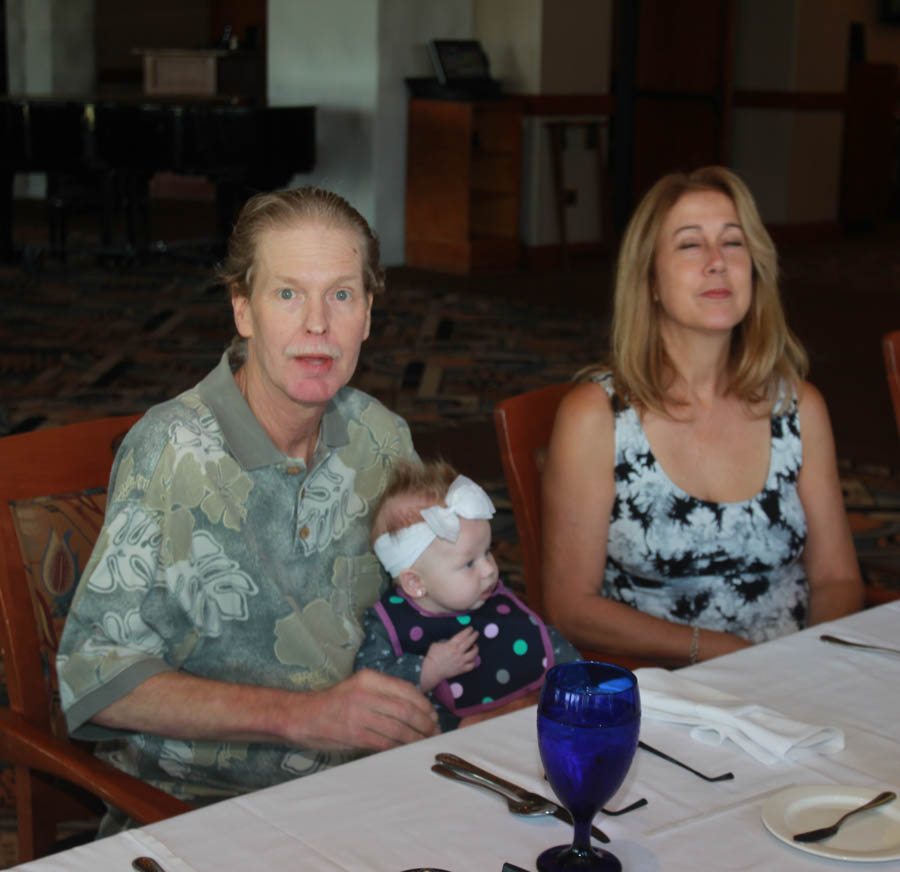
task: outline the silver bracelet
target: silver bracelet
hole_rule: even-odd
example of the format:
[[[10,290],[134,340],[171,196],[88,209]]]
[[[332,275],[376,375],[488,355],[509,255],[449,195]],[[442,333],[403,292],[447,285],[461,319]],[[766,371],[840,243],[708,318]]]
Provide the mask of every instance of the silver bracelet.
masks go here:
[[[689,664],[692,665],[697,662],[699,645],[700,627],[695,625],[692,628],[692,633],[689,654]]]

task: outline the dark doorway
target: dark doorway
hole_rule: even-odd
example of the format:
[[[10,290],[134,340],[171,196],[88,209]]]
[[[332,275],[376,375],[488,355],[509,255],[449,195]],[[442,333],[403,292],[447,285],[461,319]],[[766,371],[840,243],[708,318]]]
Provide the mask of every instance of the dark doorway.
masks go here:
[[[613,148],[617,178],[615,216],[619,226],[645,191],[662,175],[673,170],[691,170],[704,165],[728,163],[736,9],[736,0],[618,0],[616,11],[616,49],[614,77],[616,111]]]
[[[7,52],[6,10],[5,5],[5,0],[0,0],[0,94],[5,95],[8,93]]]

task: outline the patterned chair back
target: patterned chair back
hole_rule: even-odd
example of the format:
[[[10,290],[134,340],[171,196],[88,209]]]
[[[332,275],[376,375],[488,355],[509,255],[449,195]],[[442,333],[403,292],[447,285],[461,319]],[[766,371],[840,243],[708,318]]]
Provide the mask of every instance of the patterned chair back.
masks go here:
[[[55,666],[55,660],[64,623],[79,579],[101,528],[106,504],[106,487],[88,489],[74,493],[11,501],[8,506],[15,528],[35,621],[45,695],[49,707],[46,713],[52,731],[61,738],[65,738],[66,730],[61,712]]]
[[[886,375],[897,426],[900,433],[900,330],[894,330],[883,335],[882,342],[882,349]]]
[[[110,468],[120,440],[140,415],[131,415],[36,431],[0,439],[0,643],[3,653],[0,702],[30,722],[66,740],[67,733],[60,708],[55,659],[62,628],[76,588],[103,522]],[[9,766],[0,772],[1,801],[9,806],[23,785],[13,785],[13,770]],[[27,777],[27,771],[17,767],[17,778]]]

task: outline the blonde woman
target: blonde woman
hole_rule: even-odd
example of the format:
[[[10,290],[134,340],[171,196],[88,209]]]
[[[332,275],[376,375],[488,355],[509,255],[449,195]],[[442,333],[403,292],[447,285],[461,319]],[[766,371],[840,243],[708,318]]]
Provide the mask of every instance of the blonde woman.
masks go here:
[[[617,268],[610,361],[584,371],[558,411],[543,477],[544,585],[547,616],[575,645],[650,658],[674,667],[710,658],[852,612],[861,606],[861,580],[842,500],[829,417],[821,394],[805,380],[807,357],[786,323],[777,288],[777,254],[748,189],[735,174],[719,166],[663,177],[643,198],[625,232]]]

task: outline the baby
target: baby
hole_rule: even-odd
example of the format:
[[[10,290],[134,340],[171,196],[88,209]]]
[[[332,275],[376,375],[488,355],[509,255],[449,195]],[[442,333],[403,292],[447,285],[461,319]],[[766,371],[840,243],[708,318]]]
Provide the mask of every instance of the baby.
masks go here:
[[[364,616],[365,638],[356,658],[356,669],[370,667],[410,681],[433,698],[443,729],[456,727],[462,717],[497,708],[540,687],[547,670],[556,663],[579,659],[579,654],[557,631],[546,625],[499,581],[498,569],[491,552],[491,519],[496,509],[483,489],[441,460],[425,464],[410,462],[396,466],[375,513],[372,535],[374,551],[395,584]]]

